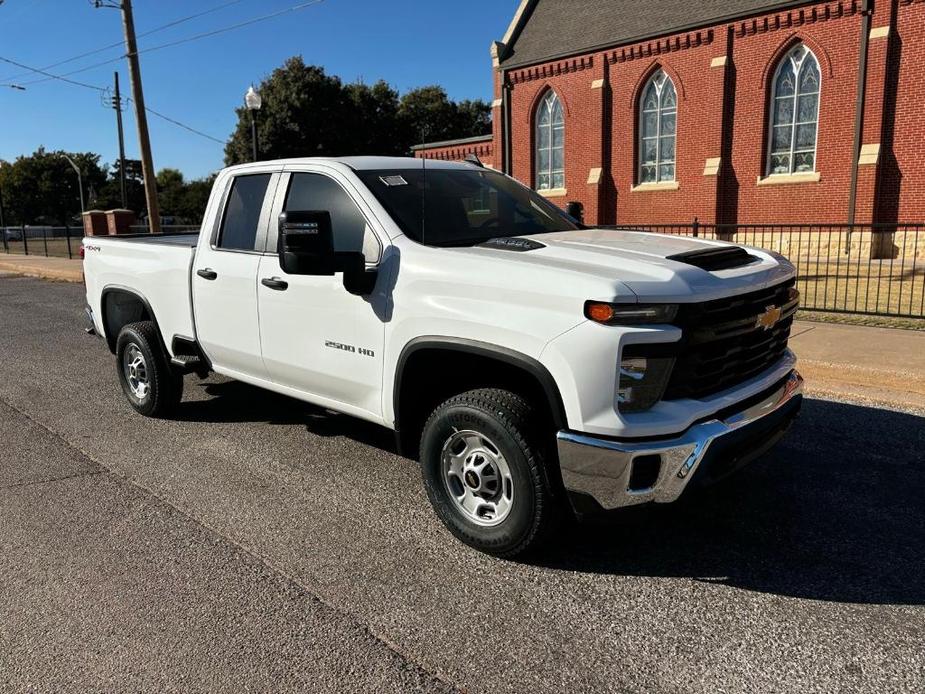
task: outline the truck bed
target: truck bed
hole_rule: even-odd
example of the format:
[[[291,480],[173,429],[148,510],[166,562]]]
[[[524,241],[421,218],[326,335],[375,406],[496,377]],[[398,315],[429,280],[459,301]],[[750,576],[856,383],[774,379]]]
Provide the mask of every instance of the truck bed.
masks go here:
[[[143,299],[157,319],[169,352],[173,335],[192,337],[194,333],[190,296],[190,275],[199,234],[195,232],[165,235],[138,234],[118,236],[84,237],[84,274],[89,305],[96,315],[104,316],[102,300],[106,292],[131,293]]]

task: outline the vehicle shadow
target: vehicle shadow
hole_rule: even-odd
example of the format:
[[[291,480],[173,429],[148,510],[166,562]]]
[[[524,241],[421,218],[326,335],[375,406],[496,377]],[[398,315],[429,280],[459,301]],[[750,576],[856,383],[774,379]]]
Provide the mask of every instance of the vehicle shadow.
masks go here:
[[[925,605],[925,585],[920,572],[925,563],[925,418],[892,411],[807,398],[800,418],[785,438],[771,453],[718,485],[686,496],[674,504],[625,509],[569,527],[555,541],[524,561],[552,569],[614,575],[683,578],[792,597],[858,603]],[[273,425],[303,425],[309,433],[324,437],[343,436],[392,454],[396,452],[392,433],[379,426],[235,381],[197,383],[210,398],[183,401],[177,418],[197,422],[263,422]]]
[[[187,399],[182,402],[174,418],[181,421],[213,423],[256,422],[274,425],[303,425],[308,432],[318,436],[331,437],[343,436],[391,453],[396,453],[394,435],[383,427],[238,381],[226,380],[216,382],[212,380],[198,383],[193,386],[209,397],[205,399]],[[193,390],[188,382],[187,391]]]
[[[807,398],[800,418],[779,446],[759,461],[722,483],[670,505],[623,510],[566,530],[558,542],[530,561],[535,564],[563,570],[636,576],[680,577],[791,597],[868,604],[925,605],[925,584],[921,574],[925,561],[925,418],[897,412]]]

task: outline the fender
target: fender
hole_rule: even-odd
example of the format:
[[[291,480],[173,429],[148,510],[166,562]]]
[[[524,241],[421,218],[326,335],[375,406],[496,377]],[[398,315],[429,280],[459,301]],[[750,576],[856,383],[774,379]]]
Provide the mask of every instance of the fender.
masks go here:
[[[166,346],[155,314],[150,303],[141,293],[134,289],[122,285],[114,284],[109,284],[104,287],[101,293],[100,305],[101,311],[101,319],[104,336],[111,352],[115,354],[117,335],[110,335],[108,330],[106,309],[108,295],[117,291],[123,293],[131,295],[138,299],[142,304],[158,332],[162,345],[165,350],[165,354],[170,354],[166,350]]]
[[[464,338],[441,336],[422,336],[410,340],[403,348],[396,365],[395,376],[393,384],[393,405],[395,416],[395,432],[400,433],[400,422],[398,416],[400,409],[400,395],[404,369],[408,360],[415,352],[427,349],[440,349],[476,355],[500,361],[521,369],[536,378],[546,395],[554,423],[557,429],[567,428],[564,405],[556,382],[544,365],[534,358],[514,350],[488,343]]]

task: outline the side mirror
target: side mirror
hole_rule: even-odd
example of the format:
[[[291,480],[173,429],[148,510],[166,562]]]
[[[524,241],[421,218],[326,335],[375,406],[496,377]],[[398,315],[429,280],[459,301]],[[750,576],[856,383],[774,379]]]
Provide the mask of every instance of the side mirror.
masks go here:
[[[295,275],[334,275],[336,271],[336,262],[330,213],[326,211],[289,211],[281,214],[279,218],[278,251],[280,266],[285,273]]]
[[[326,211],[289,211],[281,214],[279,218],[278,251],[280,267],[288,275],[332,275],[342,271],[344,288],[351,294],[362,296],[370,294],[374,289],[378,273],[375,269],[366,270],[365,258],[362,252],[334,252],[333,233],[330,213]]]

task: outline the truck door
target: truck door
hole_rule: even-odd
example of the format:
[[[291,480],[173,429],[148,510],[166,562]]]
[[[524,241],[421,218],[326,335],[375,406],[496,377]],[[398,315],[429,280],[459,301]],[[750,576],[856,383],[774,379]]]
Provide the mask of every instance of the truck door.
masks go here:
[[[242,375],[265,381],[269,379],[261,356],[257,306],[257,274],[264,246],[273,196],[280,174],[269,171],[234,176],[227,184],[221,207],[213,217],[217,220],[213,229],[203,229],[202,233],[210,236],[201,240],[195,258],[192,275],[193,300],[197,339],[217,371],[233,376]]]
[[[319,404],[339,404],[338,409],[376,421],[381,417],[382,348],[384,337],[384,318],[374,299],[349,294],[343,286],[343,275],[323,276],[289,275],[281,270],[278,257],[267,254],[261,259],[257,289],[262,353],[270,378],[278,385],[297,390]],[[363,251],[368,265],[379,263],[384,247],[370,225],[372,215],[363,212],[344,186],[351,186],[347,180],[335,180],[334,175],[306,171],[283,174],[279,185],[278,200],[274,215],[286,210],[327,211],[331,213],[335,251]],[[274,226],[268,234],[268,250],[276,247],[277,230]]]

